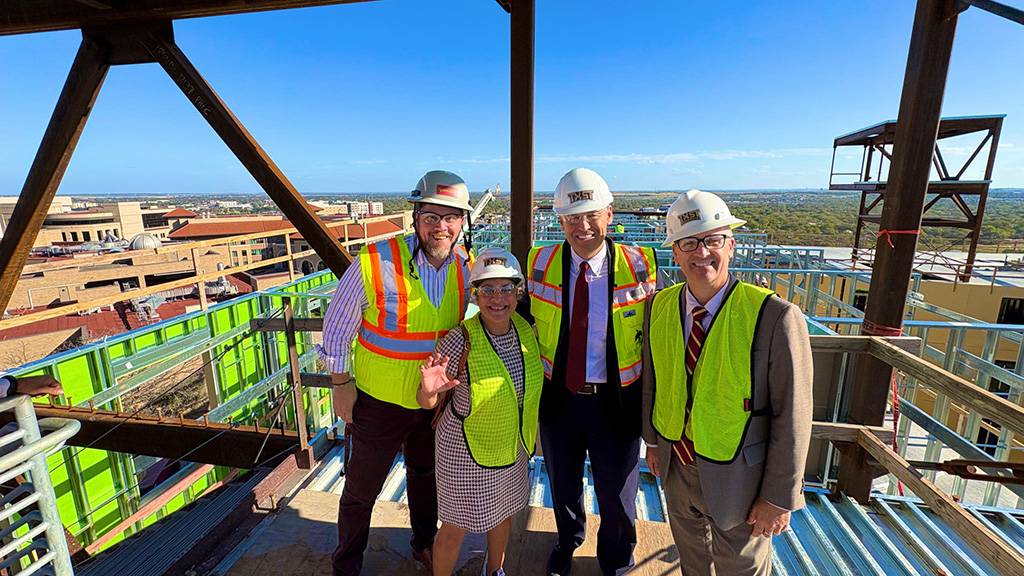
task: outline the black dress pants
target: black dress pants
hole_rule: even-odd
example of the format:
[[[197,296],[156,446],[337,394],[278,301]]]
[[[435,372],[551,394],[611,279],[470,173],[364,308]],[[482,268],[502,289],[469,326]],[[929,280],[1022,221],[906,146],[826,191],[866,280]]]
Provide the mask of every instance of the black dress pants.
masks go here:
[[[413,536],[410,544],[415,551],[431,547],[437,528],[437,495],[434,469],[435,461],[434,431],[431,426],[433,410],[412,410],[376,399],[360,390],[353,412],[351,453],[339,510],[338,530],[339,542],[332,559],[334,576],[356,576],[361,572],[364,552],[368,541],[373,507],[400,448],[403,452],[407,475],[407,496]]]
[[[567,551],[577,548],[584,542],[586,521],[583,496],[583,479],[585,462],[588,452],[600,517],[597,546],[598,562],[605,575],[623,574],[634,565],[633,553],[636,543],[635,517],[639,475],[639,437],[627,437],[615,432],[597,394],[577,394],[567,398],[558,416],[548,418],[540,423],[540,434],[547,473],[549,479],[560,548]]]

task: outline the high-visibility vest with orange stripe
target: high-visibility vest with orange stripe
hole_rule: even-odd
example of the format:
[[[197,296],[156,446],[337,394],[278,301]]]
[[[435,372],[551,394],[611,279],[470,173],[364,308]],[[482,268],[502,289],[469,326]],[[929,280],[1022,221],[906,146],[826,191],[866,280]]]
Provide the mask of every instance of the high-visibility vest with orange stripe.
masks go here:
[[[656,291],[656,263],[653,249],[615,243],[613,264],[612,325],[618,362],[619,379],[622,386],[627,386],[638,380],[642,371],[641,359],[643,314],[643,301]],[[528,290],[531,297],[531,312],[534,318],[545,376],[550,380],[553,370],[553,364],[560,334],[563,301],[569,303],[569,291],[562,288],[562,243],[532,249],[528,258],[529,271]]]
[[[463,247],[457,245],[448,268],[447,279],[441,304],[438,308],[433,305],[421,283],[418,268],[412,257],[407,238],[397,237],[365,246],[359,254],[364,289],[369,305],[364,312],[354,347],[354,375],[358,389],[380,400],[412,409],[420,408],[415,396],[420,384],[419,366],[433,351],[438,340],[463,320],[469,293],[469,262]]]

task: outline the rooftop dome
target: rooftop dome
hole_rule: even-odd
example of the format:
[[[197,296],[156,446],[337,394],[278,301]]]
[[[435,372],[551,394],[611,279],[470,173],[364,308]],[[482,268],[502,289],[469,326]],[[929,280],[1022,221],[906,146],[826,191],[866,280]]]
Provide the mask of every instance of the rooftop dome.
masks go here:
[[[162,245],[161,241],[151,234],[147,233],[140,233],[133,237],[129,245],[129,249],[132,250],[153,249],[158,248]]]

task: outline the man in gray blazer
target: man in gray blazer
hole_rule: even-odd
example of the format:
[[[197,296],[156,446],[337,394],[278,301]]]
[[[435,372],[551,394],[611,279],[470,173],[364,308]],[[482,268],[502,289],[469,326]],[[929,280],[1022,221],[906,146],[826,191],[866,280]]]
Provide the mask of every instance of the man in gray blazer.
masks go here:
[[[662,479],[672,531],[684,575],[770,575],[771,537],[788,528],[791,512],[803,506],[802,482],[812,421],[812,362],[808,335],[802,311],[768,290],[736,280],[728,271],[736,245],[731,231],[745,222],[733,217],[725,203],[713,194],[692,190],[681,195],[667,213],[667,245],[687,282],[659,291],[646,308],[643,389],[643,430],[649,469]]]

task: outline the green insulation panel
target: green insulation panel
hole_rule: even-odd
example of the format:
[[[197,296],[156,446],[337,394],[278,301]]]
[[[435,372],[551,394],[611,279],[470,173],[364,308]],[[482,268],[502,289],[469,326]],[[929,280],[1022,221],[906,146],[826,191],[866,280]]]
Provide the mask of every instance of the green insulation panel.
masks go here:
[[[249,329],[250,320],[281,316],[282,297],[256,293],[223,302],[202,311],[190,313],[38,360],[10,371],[17,376],[51,374],[61,382],[66,394],[57,403],[87,406],[91,401],[99,408],[118,410],[121,406],[119,397],[168,369],[208,352],[221,406],[256,385],[268,385],[274,398],[290,398],[283,372],[277,383],[267,379],[287,365],[287,345],[284,333],[254,332]],[[86,448],[68,447],[48,459],[61,517],[67,529],[87,546],[123,523],[159,492],[168,490],[195,468],[190,464],[144,496],[140,494],[138,484],[142,472],[131,455]],[[187,505],[230,474],[230,469],[218,466],[184,489],[154,513],[122,530],[102,547],[106,548]],[[313,389],[304,391],[305,420],[314,430],[334,422],[327,389]],[[250,423],[266,415],[277,400],[268,401],[267,392],[236,406],[229,404],[233,422]],[[301,294],[336,280],[328,270],[299,279],[274,291]],[[312,351],[310,335],[299,333],[297,346],[300,356]],[[293,298],[295,316],[309,315],[308,298]],[[301,367],[305,371],[315,370],[315,354],[308,354]],[[289,423],[296,419],[291,401],[282,412]],[[321,315],[325,306],[318,306],[315,315]]]

